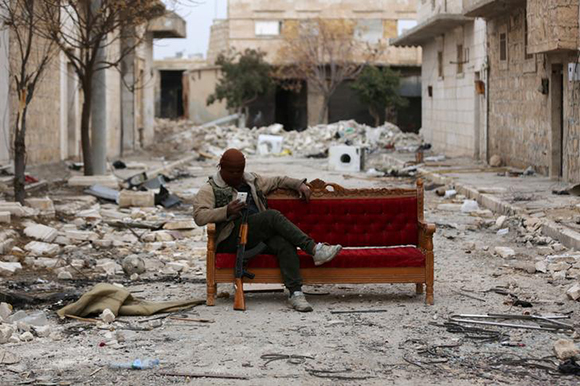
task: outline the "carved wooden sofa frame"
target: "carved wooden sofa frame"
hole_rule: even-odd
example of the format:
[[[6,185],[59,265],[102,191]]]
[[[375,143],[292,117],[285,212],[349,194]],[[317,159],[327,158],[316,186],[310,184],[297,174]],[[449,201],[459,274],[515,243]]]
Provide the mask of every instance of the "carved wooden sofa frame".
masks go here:
[[[423,182],[419,178],[416,189],[389,189],[385,188],[365,189],[348,189],[336,184],[315,180],[308,184],[312,191],[311,200],[323,199],[372,198],[399,197],[417,197],[418,241],[418,247],[425,257],[425,262],[422,267],[352,268],[328,268],[323,265],[315,268],[300,268],[304,284],[397,283],[416,283],[416,294],[422,294],[425,288],[426,295],[425,302],[431,306],[434,302],[434,268],[433,235],[435,231],[435,225],[426,223],[424,219],[424,195]],[[218,283],[234,283],[233,268],[216,268],[215,240],[216,236],[216,229],[215,224],[208,224],[207,229],[208,234],[207,255],[207,297],[206,302],[208,306],[214,306]],[[283,283],[279,268],[251,268],[251,272],[255,274],[255,279],[244,279],[244,283]],[[299,198],[295,191],[278,190],[268,196],[268,200]]]

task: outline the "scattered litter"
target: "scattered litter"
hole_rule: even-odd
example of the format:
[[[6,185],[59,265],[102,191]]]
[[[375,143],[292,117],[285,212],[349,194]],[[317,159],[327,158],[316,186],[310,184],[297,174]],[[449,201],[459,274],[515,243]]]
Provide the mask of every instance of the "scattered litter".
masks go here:
[[[502,228],[504,229],[500,229],[495,233],[500,236],[504,236],[508,234],[509,234],[509,228]]]
[[[465,200],[462,206],[461,207],[461,211],[464,213],[469,213],[474,212],[479,210],[479,206],[476,200]]]
[[[480,315],[466,314],[461,314],[457,315],[451,315],[448,321],[456,323],[479,324],[513,328],[524,329],[529,329],[551,331],[556,332],[562,330],[574,331],[574,327],[575,326],[558,321],[557,319],[565,319],[570,317],[568,316],[549,315],[545,316],[525,315],[493,314]],[[536,323],[534,324],[523,324],[505,323],[490,321],[492,320],[512,320],[531,321]]]
[[[157,359],[147,359],[143,360],[139,359],[135,359],[134,361],[130,362],[114,362],[109,365],[110,368],[115,369],[131,369],[135,370],[150,369],[156,368],[160,365],[160,361]]]

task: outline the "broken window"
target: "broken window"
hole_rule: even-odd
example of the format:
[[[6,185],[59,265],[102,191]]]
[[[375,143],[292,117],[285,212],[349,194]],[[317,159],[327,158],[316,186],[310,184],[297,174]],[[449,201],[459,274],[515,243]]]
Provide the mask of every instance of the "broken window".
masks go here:
[[[444,74],[443,63],[443,51],[438,51],[438,74],[439,78],[443,78]]]
[[[255,36],[276,36],[280,35],[281,27],[281,21],[255,21]]]
[[[457,72],[458,74],[462,74],[463,73],[464,55],[464,51],[463,46],[464,45],[461,44],[457,45]]]
[[[507,33],[501,33],[500,36],[500,48],[499,46],[500,52],[500,61],[506,61],[507,59]]]

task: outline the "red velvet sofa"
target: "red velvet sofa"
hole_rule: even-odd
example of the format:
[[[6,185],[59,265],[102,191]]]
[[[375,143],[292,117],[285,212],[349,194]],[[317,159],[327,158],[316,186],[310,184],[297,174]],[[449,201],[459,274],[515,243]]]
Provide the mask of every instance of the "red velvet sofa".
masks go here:
[[[426,286],[426,303],[433,304],[434,259],[432,238],[436,226],[424,223],[423,194],[423,183],[419,179],[416,189],[349,189],[319,180],[311,181],[312,197],[310,204],[300,200],[295,192],[280,190],[268,196],[269,208],[278,210],[316,241],[340,244],[344,247],[337,257],[330,262],[318,267],[313,264],[312,258],[300,250],[301,272],[305,284],[343,283],[415,283],[417,293],[421,294]],[[233,283],[234,277],[235,254],[215,254],[215,224],[208,224],[207,272],[207,305],[214,305],[217,291],[217,283]],[[282,280],[275,255],[258,255],[248,263],[248,270],[256,275],[252,281],[244,278],[244,282],[265,283],[281,283]]]

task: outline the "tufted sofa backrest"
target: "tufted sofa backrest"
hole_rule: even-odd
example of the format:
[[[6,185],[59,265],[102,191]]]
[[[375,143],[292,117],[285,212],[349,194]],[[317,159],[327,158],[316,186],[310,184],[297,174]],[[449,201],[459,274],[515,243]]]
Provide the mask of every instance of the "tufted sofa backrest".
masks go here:
[[[313,199],[308,204],[302,200],[290,198],[274,199],[268,199],[269,208],[279,211],[317,242],[326,242],[332,244],[340,244],[345,247],[418,245],[418,208],[417,197],[408,197],[347,198]]]

